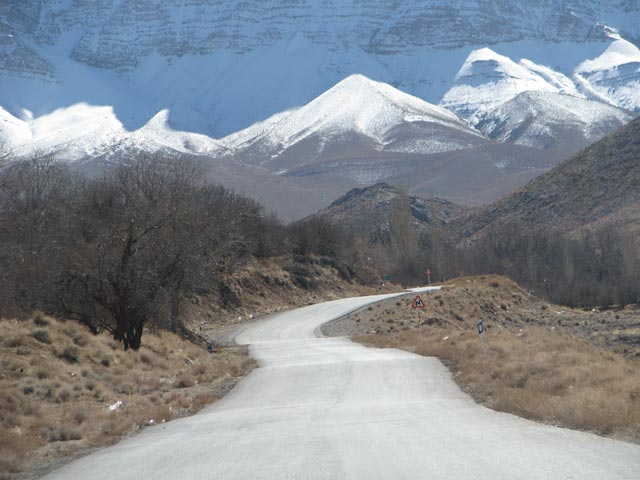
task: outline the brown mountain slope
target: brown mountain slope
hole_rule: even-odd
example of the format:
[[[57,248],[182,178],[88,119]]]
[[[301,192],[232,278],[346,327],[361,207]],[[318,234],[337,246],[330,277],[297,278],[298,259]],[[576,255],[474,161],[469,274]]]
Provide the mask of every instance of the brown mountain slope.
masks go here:
[[[390,214],[393,200],[398,196],[399,190],[395,187],[386,183],[379,183],[370,187],[353,189],[317,214],[330,219],[345,230],[365,237],[371,242],[383,242],[388,238]],[[452,203],[446,200],[438,198],[423,199],[408,193],[412,224],[415,230],[420,234],[433,229],[440,231],[445,231],[453,219],[462,215],[466,208]]]
[[[528,228],[567,233],[572,233],[590,226],[597,228],[608,227],[620,228],[630,232],[640,231],[640,119],[636,119],[614,133],[584,150],[545,174],[538,177],[512,194],[488,206],[460,217],[455,224],[464,239],[480,235],[488,228],[495,225],[519,223]]]

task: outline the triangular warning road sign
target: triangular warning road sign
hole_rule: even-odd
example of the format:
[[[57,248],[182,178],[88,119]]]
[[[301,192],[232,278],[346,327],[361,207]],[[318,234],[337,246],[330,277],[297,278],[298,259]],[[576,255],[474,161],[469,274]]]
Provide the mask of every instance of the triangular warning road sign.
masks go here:
[[[412,308],[426,308],[426,306],[424,302],[420,296],[418,294],[413,300],[412,304]]]

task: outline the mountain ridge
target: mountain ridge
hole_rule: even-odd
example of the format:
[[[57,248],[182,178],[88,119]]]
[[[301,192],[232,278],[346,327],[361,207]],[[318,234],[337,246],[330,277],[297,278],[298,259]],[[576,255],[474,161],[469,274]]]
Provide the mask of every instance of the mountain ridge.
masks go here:
[[[562,233],[569,233],[586,228],[602,228],[606,226],[622,226],[635,232],[640,231],[640,141],[640,117],[622,127],[615,132],[583,150],[559,165],[534,179],[508,196],[475,212],[459,222],[464,237],[473,238],[495,224],[516,221],[524,227],[532,229],[541,228]]]
[[[79,0],[69,3],[53,1],[25,0],[0,6],[0,81],[5,88],[0,93],[0,105],[19,118],[23,108],[38,116],[83,100],[89,104],[113,106],[122,124],[144,124],[158,112],[167,108],[173,128],[220,138],[280,112],[305,104],[354,72],[390,84],[435,105],[452,86],[453,79],[470,52],[487,46],[500,54],[514,59],[524,58],[570,77],[578,65],[603,55],[615,39],[640,40],[640,6],[617,0],[603,5],[595,0],[565,0],[557,2],[516,0],[507,6],[499,0],[475,1],[411,0],[400,4],[392,0],[375,0],[364,5],[359,2],[328,2],[319,6],[311,0],[282,4],[273,0],[214,3],[204,0],[154,2],[150,0],[117,1]],[[636,71],[627,73],[623,84],[637,80]],[[48,102],[43,102],[35,90],[47,91]],[[130,119],[131,113],[145,111],[142,119]]]
[[[434,231],[454,244],[464,244],[478,239],[497,228],[519,229],[533,236],[538,230],[552,236],[575,236],[586,231],[596,232],[605,229],[638,235],[640,230],[640,118],[638,118],[527,183],[515,191],[488,205],[476,207],[465,207],[437,197],[422,198],[413,194],[408,194],[414,228],[419,233]],[[386,183],[379,183],[369,187],[353,189],[316,214],[335,218],[338,223],[355,232],[368,232],[376,225],[388,225],[391,203],[401,189]],[[415,209],[415,205],[425,205],[439,213],[426,216],[419,212],[427,207]]]
[[[304,156],[296,163],[303,164],[317,160],[322,154],[325,145],[365,143],[373,150],[390,150],[398,152],[434,153],[471,147],[486,141],[483,135],[452,112],[407,94],[385,83],[373,81],[359,74],[349,76],[307,104],[297,109],[279,113],[246,129],[219,140],[237,156],[254,157],[253,153],[244,154],[240,152],[257,148],[257,160],[262,164],[272,163],[288,149],[314,139],[317,143],[306,156],[298,150],[297,156]],[[408,126],[414,127],[430,125],[437,133],[426,136],[426,141],[421,141],[426,135],[422,128],[415,134],[406,134],[402,142],[398,142],[390,131]]]

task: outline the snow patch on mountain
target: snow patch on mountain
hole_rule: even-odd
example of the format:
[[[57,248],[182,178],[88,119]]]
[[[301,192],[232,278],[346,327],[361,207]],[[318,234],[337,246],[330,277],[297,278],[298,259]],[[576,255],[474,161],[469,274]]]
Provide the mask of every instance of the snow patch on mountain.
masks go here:
[[[0,158],[4,152],[12,151],[17,147],[15,146],[30,142],[32,138],[31,132],[27,123],[12,115],[0,106]]]
[[[543,78],[546,82],[556,89],[558,93],[578,97],[582,97],[577,88],[570,78],[563,74],[543,65],[539,65],[527,59],[520,59],[520,65]]]

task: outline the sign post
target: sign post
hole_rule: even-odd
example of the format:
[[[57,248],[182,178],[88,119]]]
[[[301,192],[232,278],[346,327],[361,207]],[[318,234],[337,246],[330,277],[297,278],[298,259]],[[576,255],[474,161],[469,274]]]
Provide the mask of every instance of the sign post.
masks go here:
[[[418,295],[413,299],[412,304],[412,308],[415,309],[419,309],[426,308],[426,306],[424,302],[420,296]]]
[[[411,308],[417,310],[418,324],[420,323],[420,309],[426,308],[426,306],[423,300],[420,296],[421,295],[417,295],[413,300],[412,303]]]
[[[212,359],[214,348],[213,350],[213,345],[211,341],[212,340],[207,340],[207,350],[209,354],[210,364],[210,368],[212,365]]]
[[[428,284],[430,287],[431,283],[431,274],[432,272],[430,268],[427,268],[426,273],[428,280]]]

